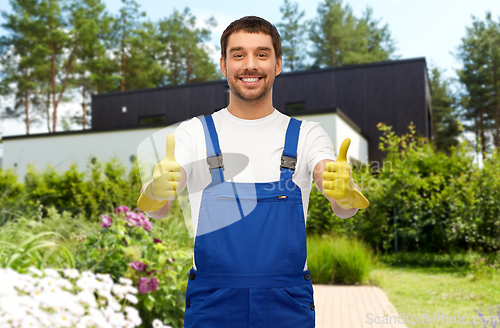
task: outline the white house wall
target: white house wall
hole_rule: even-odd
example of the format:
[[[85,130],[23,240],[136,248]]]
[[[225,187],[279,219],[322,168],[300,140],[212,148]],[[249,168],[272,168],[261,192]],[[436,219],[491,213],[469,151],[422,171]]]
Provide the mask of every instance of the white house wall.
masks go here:
[[[152,129],[143,129],[87,133],[81,134],[24,138],[9,140],[4,140],[4,156],[3,161],[4,169],[14,169],[21,180],[27,172],[27,164],[33,164],[40,171],[50,165],[61,172],[68,170],[72,164],[76,163],[80,171],[85,171],[90,158],[94,157],[100,162],[105,162],[115,157],[125,166],[128,172],[132,167],[131,156],[136,156],[137,148],[140,143],[160,129],[154,128]],[[176,127],[169,127],[173,131]]]
[[[334,148],[335,154],[337,155],[343,140],[346,138],[351,138],[351,143],[347,153],[349,161],[356,161],[364,163],[368,163],[368,141],[359,133],[348,124],[343,118],[336,114],[317,114],[315,115],[308,115],[298,116],[297,118],[302,120],[320,122],[323,128],[331,138]]]

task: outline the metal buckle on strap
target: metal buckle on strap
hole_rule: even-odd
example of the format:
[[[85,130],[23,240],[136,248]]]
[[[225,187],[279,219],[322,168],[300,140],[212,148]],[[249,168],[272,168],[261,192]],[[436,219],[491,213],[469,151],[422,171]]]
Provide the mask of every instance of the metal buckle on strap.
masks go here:
[[[293,157],[286,156],[283,154],[282,153],[281,159],[281,163],[280,170],[283,168],[289,169],[293,171],[295,170],[297,159]]]
[[[207,157],[207,162],[209,165],[209,170],[211,170],[221,168],[224,170],[222,155],[217,155],[219,156]]]

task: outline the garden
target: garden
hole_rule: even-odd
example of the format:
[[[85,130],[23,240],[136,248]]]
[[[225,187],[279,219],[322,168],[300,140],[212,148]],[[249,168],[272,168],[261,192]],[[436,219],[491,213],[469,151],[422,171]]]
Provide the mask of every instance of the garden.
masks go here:
[[[151,219],[135,207],[141,182],[137,165],[128,173],[116,159],[105,163],[91,161],[83,172],[75,166],[64,173],[49,168],[41,172],[32,166],[22,183],[13,171],[0,171],[0,327],[46,326],[51,327],[183,327],[187,275],[192,265],[193,241],[186,227],[179,203],[175,201],[169,215],[160,221]],[[370,207],[347,220],[338,219],[332,212],[328,202],[314,186],[311,192],[307,224],[308,244],[308,265],[314,284],[380,285],[399,312],[416,314],[437,313],[476,316],[500,315],[500,155],[495,151],[480,169],[475,163],[465,142],[445,153],[435,151],[433,145],[415,134],[412,125],[406,135],[398,136],[387,126],[380,124],[379,129],[384,133],[379,146],[388,154],[386,160],[378,167],[353,167],[353,177],[370,201]]]

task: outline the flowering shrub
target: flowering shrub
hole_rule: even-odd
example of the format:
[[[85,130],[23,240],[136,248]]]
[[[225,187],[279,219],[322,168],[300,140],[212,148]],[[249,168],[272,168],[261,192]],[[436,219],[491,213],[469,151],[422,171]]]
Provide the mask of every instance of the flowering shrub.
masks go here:
[[[484,257],[471,260],[470,264],[470,268],[473,275],[473,279],[489,278],[490,279],[494,278],[496,274],[500,272],[500,264],[497,258],[493,256],[486,258]],[[498,251],[497,254],[500,255],[500,251]]]
[[[138,300],[136,307],[139,311],[145,327],[155,326],[154,318],[178,328],[182,327],[185,307],[185,294],[188,272],[191,266],[191,249],[184,249],[173,240],[164,241],[165,237],[159,223],[153,224],[139,209],[133,210],[123,205],[118,207],[111,213],[100,215],[100,232],[83,237],[75,255],[77,266],[80,270],[89,270],[101,273],[107,273],[116,281],[122,277],[129,279],[138,292],[136,296]]]
[[[47,268],[42,271],[32,267],[29,274],[21,274],[10,268],[0,270],[0,327],[83,327],[101,327],[105,328],[120,327],[138,327],[142,322],[138,310],[129,305],[139,302],[136,296],[137,290],[130,279],[120,278],[120,283],[114,283],[110,276],[105,274],[97,274],[87,271],[81,273],[74,269],[66,269],[63,273],[65,278],[61,277],[60,273],[53,269]],[[169,327],[156,320],[155,327]]]

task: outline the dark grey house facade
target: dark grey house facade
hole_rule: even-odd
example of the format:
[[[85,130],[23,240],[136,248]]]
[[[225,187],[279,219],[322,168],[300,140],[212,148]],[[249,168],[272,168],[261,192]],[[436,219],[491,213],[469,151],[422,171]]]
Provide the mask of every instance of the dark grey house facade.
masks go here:
[[[378,149],[380,133],[376,126],[380,121],[392,126],[396,134],[407,133],[410,122],[414,123],[417,133],[430,139],[432,135],[432,113],[430,97],[430,91],[425,58],[416,58],[333,68],[283,73],[276,78],[273,91],[273,99],[274,107],[283,113],[294,116],[333,112],[338,108],[357,125],[369,142],[369,161],[381,161],[385,155]],[[207,115],[228,105],[228,86],[225,80],[201,83],[96,95],[92,96],[92,129],[96,131],[130,128],[142,126],[169,125],[200,115]]]

